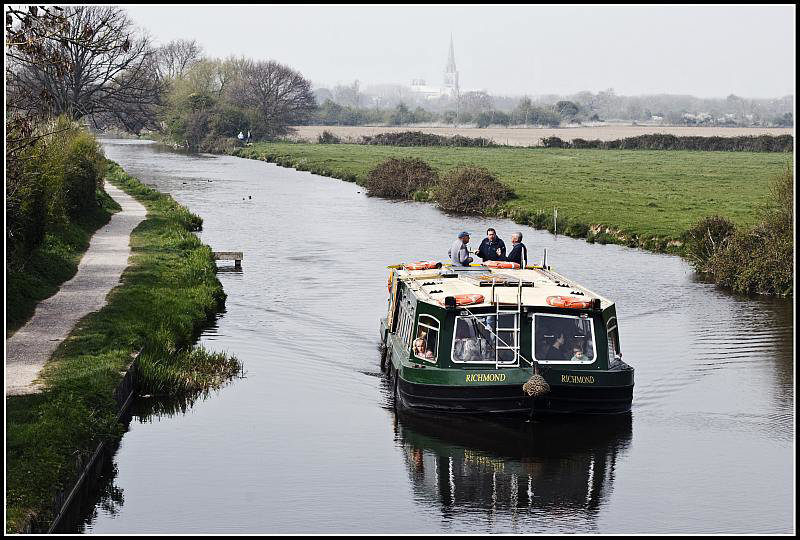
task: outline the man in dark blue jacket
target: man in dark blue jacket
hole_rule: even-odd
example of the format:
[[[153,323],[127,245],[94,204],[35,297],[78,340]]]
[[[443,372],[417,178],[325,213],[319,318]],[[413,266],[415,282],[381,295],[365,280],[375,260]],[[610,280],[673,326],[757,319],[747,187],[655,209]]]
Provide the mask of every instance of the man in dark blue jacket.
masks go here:
[[[488,260],[504,260],[503,258],[506,254],[506,247],[503,241],[497,237],[495,229],[489,228],[487,231],[487,237],[482,242],[479,247],[477,254],[481,257],[484,262]]]
[[[523,269],[527,263],[527,248],[522,242],[522,232],[517,232],[512,234],[512,249],[509,255],[498,260],[500,260],[518,263]]]

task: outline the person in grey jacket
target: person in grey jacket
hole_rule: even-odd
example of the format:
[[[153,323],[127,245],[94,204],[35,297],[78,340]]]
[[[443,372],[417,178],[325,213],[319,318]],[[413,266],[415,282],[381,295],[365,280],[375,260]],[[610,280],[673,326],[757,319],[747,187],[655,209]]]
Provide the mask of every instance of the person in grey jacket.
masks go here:
[[[467,245],[470,239],[470,234],[465,231],[458,234],[458,239],[453,244],[448,252],[450,258],[453,265],[460,266],[467,266],[473,262],[473,258],[469,256],[469,252]]]

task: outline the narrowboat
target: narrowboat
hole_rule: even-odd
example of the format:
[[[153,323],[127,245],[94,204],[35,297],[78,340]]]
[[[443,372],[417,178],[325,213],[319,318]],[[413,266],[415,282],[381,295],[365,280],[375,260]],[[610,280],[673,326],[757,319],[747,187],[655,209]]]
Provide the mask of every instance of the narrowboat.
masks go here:
[[[522,268],[513,263],[475,264],[463,267],[427,261],[390,266],[387,316],[381,319],[381,364],[388,374],[397,408],[419,411],[506,415],[525,414],[616,414],[630,412],[634,382],[634,369],[622,361],[615,304],[547,267],[531,265]]]

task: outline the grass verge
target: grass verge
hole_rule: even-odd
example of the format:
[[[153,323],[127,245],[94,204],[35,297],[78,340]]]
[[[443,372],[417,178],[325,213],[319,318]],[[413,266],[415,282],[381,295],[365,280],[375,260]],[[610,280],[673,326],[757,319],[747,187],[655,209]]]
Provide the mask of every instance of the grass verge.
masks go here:
[[[6,285],[6,333],[7,337],[13,334],[31,318],[38,303],[56,293],[61,285],[74,276],[81,258],[88,248],[90,239],[95,232],[110,221],[112,214],[120,210],[119,206],[104,190],[97,190],[98,206],[79,218],[61,225],[46,233],[42,243],[22,260],[7,260]]]
[[[111,393],[121,381],[135,351],[142,350],[140,368],[146,391],[156,388],[161,393],[176,393],[201,391],[219,384],[241,370],[238,361],[225,355],[212,354],[191,346],[199,330],[222,307],[225,298],[210,251],[192,232],[200,227],[201,219],[179,205],[170,197],[148,188],[126,174],[118,165],[110,163],[107,179],[140,201],[148,210],[147,218],[131,234],[132,259],[118,286],[110,293],[105,307],[81,320],[69,337],[58,348],[40,376],[45,388],[41,394],[7,397],[6,402],[7,532],[19,532],[32,517],[41,525],[52,519],[51,501],[54,493],[74,480],[76,457],[89,455],[101,439],[120,436],[121,427],[116,420],[116,405]]]
[[[496,214],[523,224],[556,232],[553,222],[554,207],[558,209],[557,233],[603,243],[616,243],[657,251],[682,252],[682,234],[701,219],[711,213],[724,216],[739,226],[753,225],[758,218],[754,209],[767,203],[769,180],[782,171],[793,156],[785,153],[618,150],[611,151],[592,149],[404,147],[377,146],[348,144],[258,143],[238,150],[233,155],[276,163],[280,165],[363,184],[369,171],[388,158],[418,158],[427,162],[441,174],[458,166],[473,165],[485,167],[518,196],[498,208]]]

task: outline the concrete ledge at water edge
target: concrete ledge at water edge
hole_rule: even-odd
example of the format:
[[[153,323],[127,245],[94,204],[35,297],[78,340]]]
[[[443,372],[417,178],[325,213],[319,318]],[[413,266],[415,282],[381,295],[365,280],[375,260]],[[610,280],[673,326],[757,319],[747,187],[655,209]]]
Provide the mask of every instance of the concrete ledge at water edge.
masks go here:
[[[243,252],[221,251],[215,251],[211,253],[215,261],[216,260],[233,260],[237,269],[241,268],[241,262],[243,258]]]

